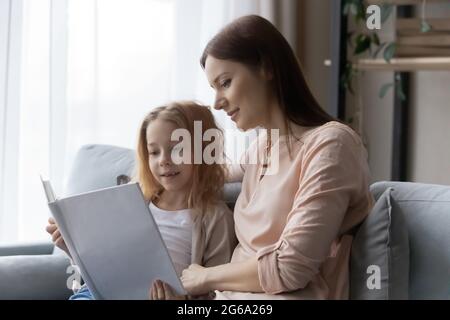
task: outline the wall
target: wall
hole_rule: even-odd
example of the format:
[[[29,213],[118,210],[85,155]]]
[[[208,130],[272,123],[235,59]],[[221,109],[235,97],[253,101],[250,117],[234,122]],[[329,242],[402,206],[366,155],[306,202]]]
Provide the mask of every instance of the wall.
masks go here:
[[[418,72],[411,75],[410,100],[410,131],[408,161],[408,180],[418,182],[445,184],[450,184],[450,115],[450,71],[440,72]],[[355,109],[360,110],[361,134],[367,147],[372,177],[372,181],[390,180],[391,173],[392,145],[393,115],[393,91],[389,91],[383,99],[379,98],[379,90],[383,84],[393,81],[393,72],[362,72],[356,84],[357,92],[355,96],[347,94],[347,107],[349,114]],[[323,60],[327,59],[330,51],[329,10],[330,1],[304,0],[299,7],[300,13],[300,39],[299,56],[309,83],[314,94],[323,107],[327,105],[329,70],[323,64]],[[450,17],[450,6],[446,4],[435,4],[429,3],[427,7],[427,16],[434,17]],[[384,23],[382,29],[379,34],[382,40],[391,40],[394,36],[394,12],[390,19]]]
[[[419,72],[412,76],[411,85],[411,115],[410,128],[411,132],[409,144],[410,148],[409,153],[410,164],[409,171],[409,180],[430,183],[445,184],[450,185],[450,75],[450,71],[441,71],[437,72]],[[450,4],[430,4],[427,5],[427,16],[432,17],[450,17]]]

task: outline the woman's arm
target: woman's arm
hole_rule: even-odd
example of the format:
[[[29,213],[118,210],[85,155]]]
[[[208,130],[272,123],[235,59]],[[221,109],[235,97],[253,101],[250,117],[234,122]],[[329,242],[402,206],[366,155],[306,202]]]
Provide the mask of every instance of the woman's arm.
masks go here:
[[[208,268],[205,268],[195,264],[192,265],[183,271],[181,279],[184,287],[190,295],[195,295],[205,294],[209,291],[217,290],[224,291],[260,292],[264,292],[260,284],[258,273],[258,266],[257,258],[255,257],[246,261],[234,263],[230,263]]]

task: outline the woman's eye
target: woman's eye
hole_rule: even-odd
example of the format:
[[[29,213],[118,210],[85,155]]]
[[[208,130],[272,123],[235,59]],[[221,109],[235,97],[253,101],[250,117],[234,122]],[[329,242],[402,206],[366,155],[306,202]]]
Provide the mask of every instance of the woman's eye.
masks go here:
[[[229,79],[226,80],[221,83],[221,86],[225,88],[229,88],[230,84],[231,84],[231,80]]]

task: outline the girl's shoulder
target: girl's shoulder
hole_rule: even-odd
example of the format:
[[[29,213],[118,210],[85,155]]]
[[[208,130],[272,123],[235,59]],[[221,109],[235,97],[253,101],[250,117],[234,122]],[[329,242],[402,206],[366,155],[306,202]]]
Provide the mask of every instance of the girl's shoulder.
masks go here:
[[[220,221],[226,220],[233,219],[233,212],[223,200],[222,200],[210,205],[205,211],[202,215],[202,221],[207,224],[216,223]]]

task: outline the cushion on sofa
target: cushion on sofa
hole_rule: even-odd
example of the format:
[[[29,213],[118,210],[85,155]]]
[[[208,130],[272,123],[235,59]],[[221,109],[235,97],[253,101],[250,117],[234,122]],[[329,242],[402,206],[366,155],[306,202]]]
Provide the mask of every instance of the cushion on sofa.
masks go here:
[[[450,186],[405,182],[377,182],[371,186],[372,193],[376,198],[388,188],[393,188],[392,196],[395,200],[394,214],[400,213],[405,220],[408,229],[410,253],[409,258],[409,299],[450,299]]]
[[[353,241],[351,257],[350,294],[352,299],[408,299],[409,265],[409,254],[408,231],[401,213],[395,211],[396,203],[392,195],[393,189],[388,187],[377,200],[372,211],[359,229]]]
[[[73,165],[67,180],[66,179],[64,193],[66,196],[90,191],[117,185],[117,177],[122,176],[133,176],[135,160],[135,151],[130,149],[116,146],[93,144],[89,144],[80,148],[74,160]]]

